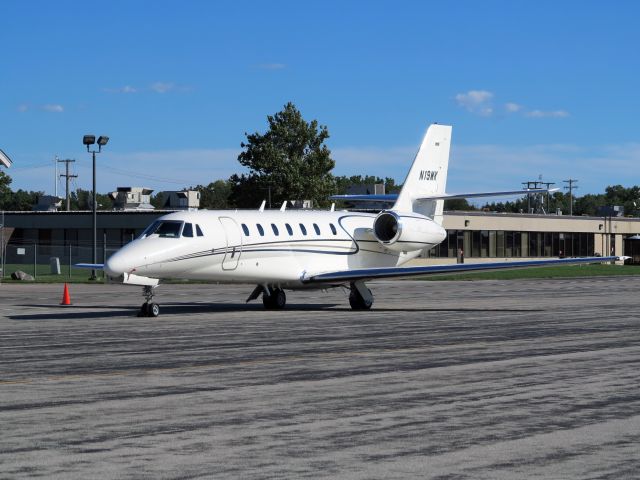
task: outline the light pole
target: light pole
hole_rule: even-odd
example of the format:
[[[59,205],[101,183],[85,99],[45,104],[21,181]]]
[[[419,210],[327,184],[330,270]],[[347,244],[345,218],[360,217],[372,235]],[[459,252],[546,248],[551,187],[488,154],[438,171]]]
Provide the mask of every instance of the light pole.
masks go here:
[[[4,276],[5,265],[6,263],[5,259],[6,253],[4,232],[5,228],[5,216],[4,209],[1,213],[2,217],[0,228],[1,235],[0,242],[0,283]],[[0,149],[0,165],[8,168],[12,165],[12,161],[5,152]]]
[[[100,136],[97,141],[98,149],[90,149],[90,146],[96,144],[96,140],[94,135],[84,135],[83,139],[83,143],[87,148],[87,152],[92,153],[93,167],[93,176],[92,199],[93,234],[93,264],[97,264],[97,215],[96,211],[97,207],[96,194],[96,153],[100,153],[103,146],[107,144],[109,140],[109,136]],[[90,280],[97,280],[96,271],[94,267],[91,274]]]

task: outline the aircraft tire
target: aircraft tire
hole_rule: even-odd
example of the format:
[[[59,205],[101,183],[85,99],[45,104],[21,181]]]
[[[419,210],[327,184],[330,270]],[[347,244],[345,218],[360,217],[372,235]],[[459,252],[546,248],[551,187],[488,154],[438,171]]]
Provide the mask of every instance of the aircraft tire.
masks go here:
[[[353,310],[369,310],[374,302],[366,302],[359,292],[355,288],[350,291],[349,300],[350,305]]]
[[[158,317],[158,316],[160,312],[160,306],[156,303],[149,303],[147,309],[147,316],[150,317]]]
[[[285,308],[286,302],[286,295],[283,289],[276,288],[271,291],[269,296],[263,294],[263,304],[266,309],[276,310]]]

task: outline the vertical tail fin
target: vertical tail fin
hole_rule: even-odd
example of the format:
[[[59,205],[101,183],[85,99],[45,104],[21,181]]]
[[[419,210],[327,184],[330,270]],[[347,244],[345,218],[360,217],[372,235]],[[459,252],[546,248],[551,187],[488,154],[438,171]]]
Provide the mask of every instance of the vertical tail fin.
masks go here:
[[[442,224],[444,200],[420,200],[421,197],[432,195],[443,194],[446,186],[452,127],[447,125],[433,124],[429,126],[393,209],[398,211],[409,212],[415,212],[433,218],[438,224]]]

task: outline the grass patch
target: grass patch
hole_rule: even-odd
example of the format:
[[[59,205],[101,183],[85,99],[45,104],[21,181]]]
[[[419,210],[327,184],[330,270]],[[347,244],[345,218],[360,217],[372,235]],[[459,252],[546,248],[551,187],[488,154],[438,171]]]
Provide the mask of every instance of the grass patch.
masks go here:
[[[527,269],[502,270],[441,275],[428,275],[420,277],[415,277],[415,279],[432,281],[461,280],[467,281],[476,280],[505,280],[528,279],[566,278],[583,277],[608,276],[621,276],[640,275],[640,266],[630,265],[592,264],[590,265],[571,265],[525,268]]]
[[[72,267],[70,269],[68,265],[61,265],[61,275],[51,274],[50,264],[40,264],[35,266],[37,268],[35,278],[35,283],[103,283],[103,273],[100,269],[97,272],[98,281],[90,281],[91,270]],[[7,283],[34,283],[32,282],[25,282],[11,279],[11,274],[16,271],[20,270],[30,275],[34,276],[34,264],[6,264],[4,274],[2,278],[2,282]]]

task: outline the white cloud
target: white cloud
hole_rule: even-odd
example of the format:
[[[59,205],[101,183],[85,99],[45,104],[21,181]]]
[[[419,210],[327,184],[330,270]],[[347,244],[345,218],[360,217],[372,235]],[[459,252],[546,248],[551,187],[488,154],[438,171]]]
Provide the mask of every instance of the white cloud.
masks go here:
[[[129,85],[125,85],[125,86],[117,88],[107,88],[103,90],[109,93],[115,93],[130,94],[137,93],[139,90],[135,87]]]
[[[507,112],[510,113],[515,113],[519,111],[523,108],[522,106],[516,103],[511,102],[507,102],[504,107]]]
[[[493,101],[494,97],[494,93],[484,90],[471,90],[465,93],[460,93],[455,96],[455,100],[459,106],[474,114],[487,117],[494,115]],[[525,117],[532,118],[564,118],[570,116],[569,112],[563,109],[546,111],[538,109],[528,110],[523,105],[513,102],[508,102],[503,105],[504,112],[508,114],[514,114],[518,113]]]
[[[20,104],[19,106],[18,104],[17,111],[20,112],[27,112],[29,109],[30,108],[28,104]]]
[[[471,90],[465,93],[460,93],[455,96],[455,99],[459,106],[463,107],[469,112],[483,116],[490,116],[493,112],[493,108],[491,104],[494,94],[491,92],[484,90]]]
[[[46,105],[42,105],[41,109],[44,111],[56,113],[60,113],[64,111],[64,107],[62,105],[58,104],[44,104]]]
[[[563,110],[546,111],[538,110],[534,110],[528,111],[524,113],[525,116],[531,118],[564,118],[570,115],[567,111]]]
[[[286,68],[286,64],[280,63],[263,63],[265,64],[261,64],[257,65],[258,68],[266,70],[280,70]]]
[[[162,94],[166,93],[175,89],[176,87],[174,83],[158,82],[156,82],[149,86],[154,92]]]

